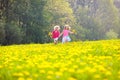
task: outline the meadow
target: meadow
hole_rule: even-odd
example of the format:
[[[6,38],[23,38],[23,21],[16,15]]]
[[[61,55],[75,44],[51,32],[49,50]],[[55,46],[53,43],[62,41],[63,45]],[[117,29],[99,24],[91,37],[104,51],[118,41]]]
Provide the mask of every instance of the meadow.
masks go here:
[[[91,41],[87,41],[71,42],[64,44],[58,43],[60,44],[54,45],[53,43],[43,44],[31,44],[3,46],[0,46],[0,80],[120,80],[120,39],[116,39],[118,40],[107,40]]]

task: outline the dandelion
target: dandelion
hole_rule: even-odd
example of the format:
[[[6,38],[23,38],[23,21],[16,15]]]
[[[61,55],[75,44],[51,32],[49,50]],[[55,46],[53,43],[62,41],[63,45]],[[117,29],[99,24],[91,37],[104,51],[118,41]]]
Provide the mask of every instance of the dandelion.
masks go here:
[[[22,69],[24,67],[20,66],[15,67],[18,69]]]
[[[47,78],[48,79],[52,79],[52,76],[48,75]]]
[[[29,76],[31,74],[27,71],[22,72],[27,76]]]
[[[34,80],[32,78],[28,78],[25,80]]]
[[[78,68],[78,65],[74,65],[73,68],[76,69]]]
[[[93,69],[90,69],[89,72],[94,73],[97,71],[94,67]]]
[[[113,74],[109,71],[108,70],[105,74],[108,76],[112,75]]]
[[[22,73],[14,73],[13,76],[24,76],[24,74]]]
[[[76,71],[73,69],[69,69],[67,70],[71,73],[74,73]]]
[[[0,69],[3,68],[2,64],[1,66],[0,64]]]
[[[78,80],[72,77],[69,77],[68,80]]]
[[[109,80],[106,78],[104,79],[102,80]]]
[[[94,78],[99,79],[97,78],[101,78],[102,77],[98,74],[96,74],[95,73]]]
[[[55,72],[56,76],[62,76],[64,74],[61,72],[56,72],[56,74]]]
[[[89,67],[85,67],[86,72],[87,71],[91,70],[91,68]]]
[[[48,71],[48,74],[54,74],[53,71]]]
[[[118,73],[120,76],[120,71]]]
[[[40,73],[45,73],[45,70],[40,70]]]
[[[33,74],[33,75],[36,79],[38,76],[38,74]]]
[[[23,77],[19,77],[18,80],[25,80]]]
[[[83,66],[87,64],[85,62],[81,62],[80,65]]]
[[[68,69],[64,67],[59,70],[62,72],[69,70]]]
[[[80,74],[84,73],[86,71],[82,70],[77,70],[77,73]]]
[[[52,33],[50,32],[49,31],[48,36],[52,37]]]
[[[120,75],[118,75],[119,80],[120,79]]]
[[[77,34],[76,30],[74,29],[71,31],[75,34]]]

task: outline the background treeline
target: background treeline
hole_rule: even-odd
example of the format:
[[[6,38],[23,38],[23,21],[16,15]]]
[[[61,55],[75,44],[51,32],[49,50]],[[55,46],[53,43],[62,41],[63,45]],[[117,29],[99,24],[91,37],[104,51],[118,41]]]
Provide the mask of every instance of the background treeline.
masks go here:
[[[57,25],[61,25],[61,30],[65,24],[69,24],[72,28],[76,30],[77,34],[70,36],[75,40],[92,40],[105,39],[109,39],[120,38],[120,0],[0,0],[0,44],[5,45],[11,44],[30,43],[44,43],[52,41],[48,34],[53,28],[53,26]]]

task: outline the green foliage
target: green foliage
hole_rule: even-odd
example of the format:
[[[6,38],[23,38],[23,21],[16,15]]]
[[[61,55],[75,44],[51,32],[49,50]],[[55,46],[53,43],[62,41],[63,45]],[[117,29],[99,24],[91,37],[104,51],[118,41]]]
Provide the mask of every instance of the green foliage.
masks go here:
[[[120,13],[119,11],[118,13],[118,9],[117,9],[114,4],[114,0],[78,0],[72,1],[74,0],[67,0],[70,2],[71,6],[72,7],[77,20],[77,24],[82,26],[85,30],[84,36],[85,34],[85,39],[92,40],[100,39],[104,39],[104,36],[109,29],[113,29],[115,32],[119,33],[120,25],[120,18],[118,17]],[[83,36],[82,39],[84,38]],[[120,34],[117,34],[119,35],[120,35]]]
[[[65,24],[69,24],[72,28],[76,30],[77,34],[70,36],[75,40],[91,40],[106,39],[106,35],[105,37],[106,34],[108,38],[108,36],[109,31],[111,33],[109,30],[113,29],[113,33],[114,31],[117,35],[118,33],[117,38],[120,38],[120,9],[119,5],[120,1],[117,1],[117,4],[113,2],[116,2],[116,0],[1,0],[0,3],[0,44],[27,43],[44,43],[52,41],[48,34],[52,30],[55,25],[60,25],[62,32],[63,27]],[[15,38],[15,40],[12,40],[12,38]]]
[[[118,38],[118,34],[115,32],[113,31],[115,30],[110,29],[106,34],[106,38],[109,39],[117,39]]]
[[[45,11],[49,12],[43,16],[46,16],[48,19],[49,21],[50,19],[51,24],[56,25],[57,24],[61,25],[68,24],[73,25],[75,21],[73,14],[73,12],[71,8],[70,7],[68,2],[64,0],[48,0],[46,5],[44,9],[45,9]],[[48,16],[50,16],[51,14],[51,17],[47,17]]]
[[[13,44],[18,43],[16,44],[21,43],[23,34],[21,31],[21,30],[16,23],[17,22],[13,22],[11,23],[7,23],[5,27],[5,35],[6,33],[4,44]]]
[[[22,20],[23,24],[22,27],[23,25],[23,30],[25,31],[25,35],[24,38],[23,43],[34,43],[32,42],[39,43],[43,43],[44,41],[43,42],[44,37],[43,32],[44,34],[44,29],[46,29],[46,27],[45,27],[47,24],[43,16],[43,9],[46,1],[40,0],[30,0],[29,7],[28,11],[22,16]]]
[[[0,44],[2,44],[4,42],[5,38],[5,32],[4,28],[5,26],[5,22],[4,22],[0,20]]]

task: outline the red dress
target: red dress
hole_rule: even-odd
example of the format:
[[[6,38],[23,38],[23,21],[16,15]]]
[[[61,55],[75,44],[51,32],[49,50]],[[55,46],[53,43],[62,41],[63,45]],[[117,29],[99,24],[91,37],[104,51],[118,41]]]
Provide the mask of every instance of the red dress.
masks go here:
[[[52,33],[52,38],[58,38],[60,34],[61,33],[57,30],[53,30]]]

